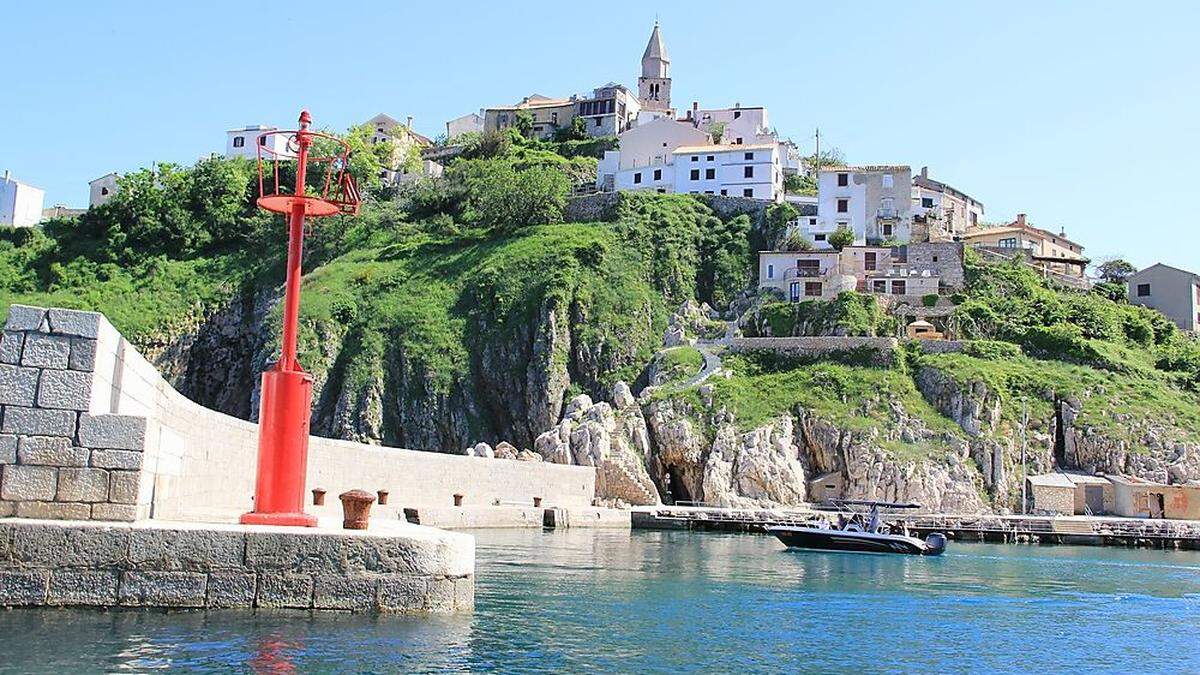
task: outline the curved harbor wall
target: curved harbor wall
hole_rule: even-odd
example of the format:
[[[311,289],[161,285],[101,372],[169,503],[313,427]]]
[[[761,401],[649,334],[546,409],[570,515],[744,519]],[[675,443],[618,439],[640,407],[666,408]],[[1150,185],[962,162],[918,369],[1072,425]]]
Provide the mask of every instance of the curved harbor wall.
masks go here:
[[[257,425],[203,407],[178,393],[139,352],[99,313],[12,306],[0,344],[0,516],[130,521],[150,517],[169,520],[231,521],[252,507],[257,447]],[[595,494],[595,468],[432,453],[310,437],[307,487],[327,490],[326,506],[309,506],[310,511],[322,517],[341,514],[337,494],[354,488],[391,493],[388,506],[376,506],[373,513],[396,518],[405,507],[451,506],[459,494],[463,505],[530,504],[538,496],[546,506],[569,507],[590,506]]]

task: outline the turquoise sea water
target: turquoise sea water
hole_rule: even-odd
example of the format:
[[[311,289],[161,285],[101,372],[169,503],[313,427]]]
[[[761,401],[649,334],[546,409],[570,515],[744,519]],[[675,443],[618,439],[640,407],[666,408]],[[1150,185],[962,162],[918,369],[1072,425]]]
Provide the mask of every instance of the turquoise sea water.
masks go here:
[[[14,610],[0,613],[0,672],[101,672],[167,669],[234,672],[824,672],[987,671],[1200,672],[1200,553],[1068,547],[1011,546],[952,543],[943,558],[789,552],[768,536],[693,533],[511,530],[477,532],[477,609],[473,616],[431,618],[267,612],[97,612],[73,610]]]

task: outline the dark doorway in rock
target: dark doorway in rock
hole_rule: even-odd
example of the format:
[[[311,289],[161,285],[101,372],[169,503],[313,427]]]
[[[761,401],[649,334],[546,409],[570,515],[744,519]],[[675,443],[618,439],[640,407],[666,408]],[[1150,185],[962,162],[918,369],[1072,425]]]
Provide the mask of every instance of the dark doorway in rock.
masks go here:
[[[1061,401],[1056,401],[1055,410],[1054,451],[1054,457],[1056,465],[1060,468],[1066,468],[1066,447],[1064,425],[1062,410],[1064,403]]]
[[[693,502],[693,497],[690,493],[683,479],[682,473],[677,466],[668,466],[666,470],[666,486],[665,484],[666,491],[665,500],[668,504],[689,503]]]
[[[1149,517],[1153,519],[1161,519],[1165,518],[1165,501],[1163,493],[1151,493],[1147,495],[1149,509]]]

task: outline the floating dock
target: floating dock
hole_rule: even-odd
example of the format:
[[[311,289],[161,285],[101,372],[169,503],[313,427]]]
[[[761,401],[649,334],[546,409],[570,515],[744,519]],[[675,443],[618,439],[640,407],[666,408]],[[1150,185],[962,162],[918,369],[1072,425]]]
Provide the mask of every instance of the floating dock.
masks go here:
[[[1005,543],[1066,544],[1166,549],[1200,550],[1200,521],[1084,516],[1044,516],[956,514],[888,514],[887,522],[904,522],[914,534],[922,536],[939,531],[952,540]],[[631,526],[635,529],[673,529],[734,532],[763,532],[767,526],[788,525],[810,525],[836,516],[836,512],[812,509],[737,509],[733,508],[659,506],[633,509]]]

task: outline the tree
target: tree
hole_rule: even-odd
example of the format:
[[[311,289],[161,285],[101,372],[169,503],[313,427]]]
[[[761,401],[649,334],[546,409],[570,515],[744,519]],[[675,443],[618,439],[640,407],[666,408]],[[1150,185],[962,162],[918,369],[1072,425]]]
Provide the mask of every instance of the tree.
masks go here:
[[[836,166],[846,166],[845,157],[841,150],[835,147],[821,152],[820,157],[820,168],[826,168]],[[815,176],[814,171],[817,165],[815,152],[814,155],[805,156],[802,161],[807,174]]]
[[[570,187],[567,177],[555,168],[540,166],[518,169],[510,162],[504,159],[462,160],[453,165],[450,177],[452,183],[460,185],[465,193],[466,207],[464,215],[467,219],[485,227],[509,230],[528,225],[560,221]]]
[[[798,230],[793,230],[785,236],[779,248],[786,251],[799,251],[801,252],[814,250],[814,244],[803,234]]]
[[[855,240],[855,236],[852,230],[847,225],[840,225],[834,232],[829,235],[827,240],[829,244],[838,250],[842,249],[853,244]]]
[[[1124,283],[1131,275],[1137,271],[1135,267],[1127,261],[1119,257],[1109,259],[1103,262],[1096,267],[1096,271],[1101,279],[1107,282],[1120,283]]]
[[[791,224],[798,218],[799,214],[793,206],[786,202],[771,204],[766,210],[765,215],[766,230],[765,237],[767,245],[771,247],[777,246]]]
[[[534,120],[531,114],[525,110],[518,110],[515,115],[514,127],[523,137],[530,138],[533,134],[533,124]]]
[[[726,122],[715,122],[710,128],[710,134],[712,137],[714,144],[720,144],[722,140],[726,126]]]
[[[785,174],[784,179],[784,189],[786,193],[796,195],[817,196],[817,185],[814,179],[806,175],[799,173]]]

